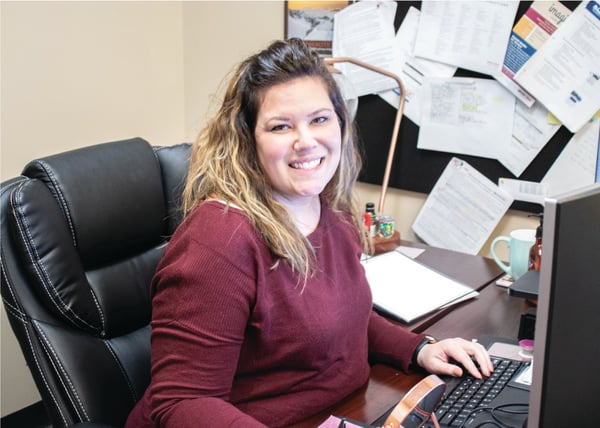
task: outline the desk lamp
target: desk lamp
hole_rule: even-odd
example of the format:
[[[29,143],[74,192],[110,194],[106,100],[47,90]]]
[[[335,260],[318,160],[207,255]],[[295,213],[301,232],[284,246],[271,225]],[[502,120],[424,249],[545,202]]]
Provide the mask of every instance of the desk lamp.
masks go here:
[[[329,70],[334,76],[343,74],[333,66],[337,63],[350,63],[360,67],[391,78],[396,81],[400,92],[400,96],[394,125],[389,147],[385,171],[383,179],[378,208],[378,213],[383,215],[385,201],[397,140],[404,107],[406,92],[404,85],[401,79],[396,75],[383,69],[349,57],[333,57],[323,59]],[[355,114],[357,106],[357,101],[353,99],[347,102],[351,111]],[[376,247],[385,242],[390,240],[390,238],[379,239],[376,237],[375,242]],[[399,234],[396,230],[392,239],[394,241],[399,241]],[[344,89],[345,84],[343,81],[340,86]]]

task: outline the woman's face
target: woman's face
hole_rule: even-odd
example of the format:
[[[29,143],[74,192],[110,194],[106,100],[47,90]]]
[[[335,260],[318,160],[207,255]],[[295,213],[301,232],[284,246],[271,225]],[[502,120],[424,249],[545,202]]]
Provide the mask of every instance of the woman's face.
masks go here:
[[[323,81],[316,77],[301,77],[269,88],[264,92],[257,116],[255,136],[259,161],[266,172],[267,177],[276,193],[275,197],[281,201],[297,202],[301,199],[318,197],[333,176],[340,162],[341,138],[341,130],[339,122]]]

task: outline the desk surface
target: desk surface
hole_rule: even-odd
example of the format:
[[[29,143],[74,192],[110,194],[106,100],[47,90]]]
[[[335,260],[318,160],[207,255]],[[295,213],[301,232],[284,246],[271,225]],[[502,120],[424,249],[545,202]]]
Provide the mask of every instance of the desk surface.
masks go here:
[[[414,259],[480,292],[491,282],[504,273],[492,259],[429,246],[423,244],[404,241],[401,241],[401,245],[410,247],[426,249],[426,250]],[[429,327],[445,317],[456,309],[456,306],[450,306],[406,325],[406,327],[415,332],[429,331]]]
[[[516,339],[521,314],[527,310],[527,304],[524,299],[510,296],[505,288],[496,286],[494,280],[503,273],[493,260],[485,258],[403,241],[402,245],[427,249],[416,259],[427,265],[480,291],[480,295],[476,298],[454,305],[406,326],[410,331],[425,332],[439,338],[456,337],[473,338],[485,335],[489,335]],[[300,428],[317,426],[332,414],[348,417],[363,422],[372,422],[401,400],[408,390],[422,378],[423,374],[407,374],[389,366],[378,364],[372,367],[369,382],[337,405],[294,426]]]

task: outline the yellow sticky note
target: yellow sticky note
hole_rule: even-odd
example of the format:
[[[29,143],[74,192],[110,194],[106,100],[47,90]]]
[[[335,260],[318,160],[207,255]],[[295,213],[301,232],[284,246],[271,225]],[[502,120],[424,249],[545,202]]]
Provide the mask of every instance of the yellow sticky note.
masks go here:
[[[550,112],[548,110],[548,124],[553,125],[560,125],[562,124],[556,116],[555,116]]]

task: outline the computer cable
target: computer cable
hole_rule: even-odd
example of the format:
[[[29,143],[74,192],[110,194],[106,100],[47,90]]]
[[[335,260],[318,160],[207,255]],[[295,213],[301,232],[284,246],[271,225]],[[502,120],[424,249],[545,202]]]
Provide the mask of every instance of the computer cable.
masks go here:
[[[528,410],[528,403],[508,403],[502,405],[486,407],[479,407],[470,411],[462,424],[457,428],[464,428],[466,424],[473,415],[482,412],[489,412],[492,418],[488,420],[484,421],[472,428],[478,428],[490,425],[500,428],[521,428],[519,427],[513,427],[509,425],[499,417],[497,413],[506,413],[516,415],[522,414],[527,416]],[[510,410],[513,408],[517,408],[521,410]]]

